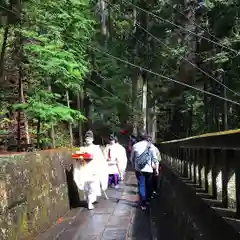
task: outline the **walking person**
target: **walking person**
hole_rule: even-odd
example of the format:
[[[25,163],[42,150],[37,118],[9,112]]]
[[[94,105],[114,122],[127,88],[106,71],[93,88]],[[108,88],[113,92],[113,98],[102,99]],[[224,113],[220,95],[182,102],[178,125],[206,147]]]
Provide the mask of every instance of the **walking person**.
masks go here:
[[[120,168],[119,167],[120,163],[121,151],[119,149],[118,145],[116,145],[116,140],[114,135],[112,133],[109,137],[109,143],[106,147],[104,151],[104,155],[106,160],[107,160],[108,166],[108,171],[109,176],[108,185],[110,186],[115,185],[113,186],[118,189],[119,185]]]
[[[124,180],[125,172],[127,165],[127,155],[126,150],[118,141],[118,139],[115,135],[115,144],[118,150],[118,154],[119,164],[120,177],[119,175],[121,181],[123,181]]]
[[[135,171],[138,187],[138,191],[140,203],[140,206],[142,210],[146,210],[147,203],[150,201],[152,194],[153,188],[152,183],[153,185],[153,173],[155,172],[156,175],[158,175],[158,164],[157,157],[155,149],[155,146],[149,140],[148,136],[145,132],[141,132],[139,136],[139,142],[133,145],[132,151],[131,153],[130,160]]]
[[[101,196],[102,192],[106,190],[108,185],[108,166],[105,159],[102,151],[99,145],[93,144],[94,137],[92,131],[87,131],[85,135],[85,147],[80,147],[80,151],[76,152],[90,154],[93,158],[88,162],[78,160],[74,162],[74,170],[73,174],[74,176],[74,180],[78,188],[84,192],[84,198],[88,204],[88,209],[91,210],[95,207],[93,204],[97,201],[97,197]]]
[[[127,155],[129,159],[132,151],[132,148],[135,143],[137,143],[137,140],[136,135],[135,137],[132,133],[131,135],[129,135],[127,147]]]

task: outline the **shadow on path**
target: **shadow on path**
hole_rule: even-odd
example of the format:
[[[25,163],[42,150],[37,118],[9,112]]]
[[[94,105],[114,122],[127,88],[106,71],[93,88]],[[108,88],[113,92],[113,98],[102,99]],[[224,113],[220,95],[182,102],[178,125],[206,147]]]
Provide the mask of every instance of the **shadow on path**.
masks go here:
[[[130,239],[135,240],[152,240],[151,225],[150,220],[150,216],[149,211],[142,211],[141,209],[137,208],[135,214],[133,221],[132,231]]]

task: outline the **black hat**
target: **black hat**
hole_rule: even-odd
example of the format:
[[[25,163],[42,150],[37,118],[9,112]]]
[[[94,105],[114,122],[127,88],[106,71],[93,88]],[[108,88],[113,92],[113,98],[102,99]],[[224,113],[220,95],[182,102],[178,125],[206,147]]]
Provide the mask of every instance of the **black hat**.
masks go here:
[[[115,138],[114,134],[110,134],[109,139],[111,141],[115,140]]]
[[[88,130],[85,134],[85,140],[86,138],[90,138],[94,139],[94,136],[92,131],[90,130]]]
[[[148,135],[146,131],[143,130],[139,132],[139,139],[142,140],[147,140],[148,139]]]

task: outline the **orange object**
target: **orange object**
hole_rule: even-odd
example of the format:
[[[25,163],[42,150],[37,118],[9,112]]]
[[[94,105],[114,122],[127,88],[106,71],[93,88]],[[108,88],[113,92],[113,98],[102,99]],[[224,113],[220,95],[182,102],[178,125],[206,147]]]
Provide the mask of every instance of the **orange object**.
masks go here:
[[[91,154],[87,153],[73,153],[72,156],[73,159],[88,160],[92,160],[93,158],[93,156]]]
[[[63,220],[62,216],[61,219],[60,217],[57,221],[57,223],[61,223]]]

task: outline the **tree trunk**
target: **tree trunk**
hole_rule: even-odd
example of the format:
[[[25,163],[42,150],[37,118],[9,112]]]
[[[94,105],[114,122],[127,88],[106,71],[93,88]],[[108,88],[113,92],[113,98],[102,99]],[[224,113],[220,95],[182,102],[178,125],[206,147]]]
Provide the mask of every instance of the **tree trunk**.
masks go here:
[[[147,98],[148,90],[148,76],[147,72],[142,72],[142,87],[141,85],[142,91],[142,117],[141,115],[142,123],[141,130],[147,131],[147,105],[148,105],[147,101],[148,97]],[[149,60],[148,52],[146,50],[139,46],[140,47],[139,50],[140,58],[141,56],[144,60],[143,61],[143,66],[148,68],[150,58]],[[147,31],[148,29],[148,24],[149,26],[148,19],[148,14],[144,12],[141,12],[139,20],[140,20],[140,25],[142,25]],[[148,35],[145,31],[144,34],[141,30],[140,35],[140,40],[142,37],[142,41],[146,47],[147,45],[148,47]],[[149,4],[145,0],[141,0],[141,7],[144,9],[148,10]]]
[[[204,104],[205,120],[205,125],[207,129],[208,132],[210,130],[209,115],[209,108],[208,97],[205,93],[204,95]],[[207,79],[205,77],[204,80],[204,91],[208,91]]]
[[[39,117],[37,124],[37,146],[38,150],[40,146],[40,138],[41,124],[41,120]]]
[[[83,103],[83,96],[84,98],[83,93],[84,95],[83,90],[82,88],[77,94],[77,106],[78,110],[82,112],[83,106],[82,107]],[[83,131],[82,122],[80,119],[78,122],[78,129],[79,145],[81,146],[83,143]]]
[[[133,133],[137,135],[139,131],[141,131],[143,128],[144,123],[143,121],[143,117],[142,113],[141,108],[143,108],[143,102],[142,98],[143,94],[142,92],[143,88],[143,80],[142,71],[139,71],[139,69],[136,77],[135,75],[135,80],[134,84],[136,84],[136,93],[135,97],[133,94],[134,102],[135,100],[134,107],[135,111],[134,118],[134,124],[135,124],[134,128],[136,132]]]
[[[19,85],[20,103],[25,103],[26,101],[25,102],[24,91],[24,86],[22,81],[23,75],[22,63],[21,65],[20,63],[19,74]],[[26,143],[29,144],[30,144],[31,140],[30,142],[29,126],[26,114],[23,111],[22,114],[20,112],[20,115],[22,115],[22,119],[21,117],[20,122],[24,121],[23,122],[25,133]]]
[[[107,24],[108,28],[108,39],[111,40],[112,38],[112,32],[113,34],[112,27],[112,20],[111,19],[112,13],[111,9],[112,7],[109,3],[108,5],[108,26]],[[110,0],[108,1],[110,4]]]
[[[23,68],[22,64],[23,52],[23,40],[21,35],[19,35],[17,40],[19,44],[17,44],[16,48],[18,48],[18,54],[17,58],[18,66],[18,99],[19,103],[25,103],[24,93],[23,76]],[[18,141],[17,139],[18,145],[18,151],[20,151],[21,145],[21,130],[22,120],[24,126],[26,142],[28,144],[30,144],[30,139],[28,121],[26,115],[20,109],[18,112]]]
[[[148,107],[147,118],[148,119],[147,122],[147,131],[149,135],[150,136],[151,136],[153,142],[156,142],[157,125],[157,111],[158,113],[157,109],[158,109],[156,100],[155,100],[151,107]],[[147,102],[150,103],[150,100]]]
[[[55,131],[54,126],[55,125],[51,124],[50,135],[52,143],[52,148],[56,148],[55,135]],[[48,91],[51,92],[52,92],[52,88],[50,83],[48,86]]]
[[[73,135],[72,124],[70,121],[68,124],[69,128],[70,141],[70,145],[72,148],[73,144]],[[69,93],[67,89],[66,92],[66,97],[67,107],[70,108],[70,104]]]
[[[147,131],[147,94],[148,92],[147,87],[148,83],[147,80],[147,76],[146,71],[143,75],[142,93],[142,115],[143,123],[142,130]]]
[[[188,112],[187,119],[188,117],[187,124],[188,122],[187,131],[186,137],[190,137],[192,133],[192,128],[193,118],[192,120],[193,116],[193,106],[191,106],[191,108]]]
[[[135,136],[137,135],[139,130],[141,130],[144,124],[143,117],[141,113],[142,111],[143,113],[143,100],[142,98],[143,94],[143,75],[141,70],[139,69],[133,69],[132,72],[133,72],[132,77],[132,106],[133,110],[132,123],[132,131]],[[138,28],[136,24],[137,20],[137,12],[136,8],[133,7],[133,20],[132,18],[133,27],[132,31],[135,36],[132,41],[133,41],[133,45],[132,43],[133,48],[132,61],[135,63],[137,63],[138,56],[141,52],[141,48],[136,41],[136,39],[140,39],[142,30]],[[135,2],[137,1],[133,0],[133,4],[137,3]],[[144,90],[147,91],[146,87]]]
[[[104,0],[100,0],[100,22],[101,32],[103,39],[103,41],[106,45],[107,35],[107,28],[106,13],[106,4]]]
[[[223,122],[224,130],[228,130],[228,103],[229,102],[225,101],[223,103]],[[227,91],[226,87],[223,87],[223,97],[226,98],[227,98]],[[225,85],[227,84],[226,81],[225,77],[223,77],[223,84]]]
[[[9,29],[9,25],[7,24],[8,25],[4,28],[4,32],[2,45],[0,59],[0,79],[3,75],[4,71],[4,61],[6,49],[8,36]]]

